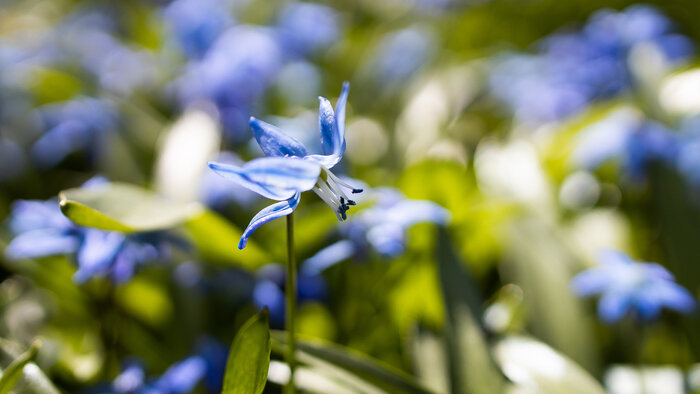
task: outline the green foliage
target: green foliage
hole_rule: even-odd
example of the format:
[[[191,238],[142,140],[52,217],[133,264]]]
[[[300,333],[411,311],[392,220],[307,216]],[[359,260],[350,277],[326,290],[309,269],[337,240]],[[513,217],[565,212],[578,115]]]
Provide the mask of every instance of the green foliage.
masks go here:
[[[456,393],[475,394],[501,391],[502,381],[500,374],[493,365],[485,339],[478,324],[481,314],[481,302],[478,295],[476,283],[468,275],[454,251],[446,231],[440,231],[438,246],[438,259],[440,278],[447,318],[445,330],[447,352],[450,363],[449,368],[451,392]]]
[[[47,377],[43,373],[34,362],[40,346],[39,342],[35,341],[27,351],[16,356],[9,365],[5,365],[0,376],[0,394],[6,394],[13,392],[19,394],[29,393],[36,394],[58,394],[58,391]],[[16,345],[5,340],[0,340],[0,352],[3,358],[9,355],[17,354]]]
[[[111,183],[108,185],[85,188],[68,189],[59,193],[59,202],[63,213],[74,222],[79,225],[105,230],[126,232],[149,231],[169,229],[189,219],[202,214],[203,208],[197,203],[179,203],[164,199],[151,192],[133,185],[118,183]]]
[[[266,383],[270,359],[271,345],[270,341],[269,316],[268,309],[264,309],[246,322],[241,328],[234,339],[231,346],[225,372],[222,394],[257,394],[262,393]]]
[[[327,364],[331,365],[341,373],[350,374],[379,389],[392,393],[417,393],[431,393],[425,388],[408,375],[356,351],[338,345],[332,344],[315,339],[297,340],[297,358],[301,363],[317,367],[321,367]],[[272,344],[275,352],[282,354],[286,346],[286,333],[277,331],[272,331]]]
[[[191,236],[193,241],[203,258],[210,262],[227,265],[236,265],[251,269],[257,268],[270,261],[267,253],[253,240],[249,240],[245,249],[240,250],[236,247],[241,236],[242,231],[215,212],[207,210],[187,221],[184,225]]]

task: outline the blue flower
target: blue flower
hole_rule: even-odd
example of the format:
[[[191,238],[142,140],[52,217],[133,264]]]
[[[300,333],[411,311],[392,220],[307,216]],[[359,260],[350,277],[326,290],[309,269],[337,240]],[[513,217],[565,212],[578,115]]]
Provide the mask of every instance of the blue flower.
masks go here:
[[[659,264],[651,263],[639,263],[634,261],[627,255],[618,251],[608,251],[601,254],[600,260],[602,264],[578,274],[571,282],[574,292],[580,296],[586,297],[596,294],[601,295],[598,307],[598,315],[604,321],[609,323],[617,321],[630,311],[637,319],[645,321],[657,318],[660,314],[663,307],[682,313],[690,313],[696,308],[696,300],[688,291],[676,283],[672,274]]]
[[[404,252],[405,244],[405,234],[408,228],[417,223],[428,223],[445,224],[449,221],[450,215],[448,211],[433,202],[407,199],[397,190],[389,188],[380,188],[373,191],[378,201],[373,207],[363,210],[349,221],[347,226],[342,227],[343,239],[323,249],[302,264],[302,272],[309,274],[316,274],[337,263],[351,257],[362,257],[367,255],[368,251],[372,250],[384,257],[396,257]]]
[[[78,268],[73,278],[77,283],[82,283],[95,276],[107,276],[118,283],[130,280],[138,267],[147,263],[166,260],[170,257],[173,245],[184,248],[184,241],[165,232],[122,233],[106,231],[76,226],[61,213],[58,202],[54,200],[44,201],[21,200],[13,203],[11,214],[8,221],[10,229],[16,236],[5,249],[5,255],[10,259],[33,258],[61,255],[70,255],[75,258]],[[85,184],[85,188],[98,182],[94,179]]]
[[[272,327],[280,328],[284,328],[286,306],[285,301],[285,286],[286,272],[284,266],[277,264],[269,264],[262,267],[256,272],[259,279],[253,290],[252,297],[253,303],[259,308],[268,307],[270,314],[270,322]],[[327,296],[327,285],[325,279],[320,275],[301,271],[298,276],[297,293],[298,302],[302,304],[306,302],[321,301],[325,300]]]
[[[277,27],[282,40],[285,44],[285,49],[290,49],[300,54],[317,51],[330,45],[338,36],[338,31],[339,21],[335,12],[332,8],[318,4],[308,3],[293,3],[286,6],[282,11],[277,22]]]
[[[145,371],[141,364],[134,362],[128,365],[116,379],[112,382],[112,387],[115,392],[119,394],[182,394],[191,392],[197,384],[205,376],[207,365],[205,360],[200,356],[192,356],[171,366],[154,382],[147,382],[145,378]]]
[[[240,25],[226,30],[212,45],[201,60],[192,62],[183,76],[175,83],[181,104],[185,106],[198,101],[207,101],[213,103],[218,110],[228,137],[236,142],[246,141],[249,137],[244,131],[251,108],[264,94],[277,75],[282,65],[282,49],[271,30],[261,27]]]
[[[220,35],[234,23],[230,15],[229,2],[224,0],[175,0],[164,9],[164,18],[172,28],[178,43],[189,57],[201,59]]]
[[[622,12],[603,10],[593,15],[581,31],[570,33],[556,33],[542,40],[538,45],[536,55],[508,54],[498,59],[491,74],[490,85],[495,96],[510,106],[518,120],[535,124],[560,120],[576,113],[593,101],[611,97],[634,87],[634,79],[628,68],[631,49],[641,44],[648,45],[658,50],[671,66],[689,58],[693,51],[693,45],[689,39],[675,33],[671,22],[654,8],[646,6],[632,6]]]
[[[114,130],[117,124],[117,115],[111,104],[103,100],[85,97],[79,97],[67,102],[48,105],[39,109],[38,113],[46,131],[34,144],[31,149],[31,157],[40,167],[51,167],[57,164],[70,154],[82,150],[93,150],[103,144],[105,138],[104,134]]]
[[[340,179],[329,170],[341,160],[346,148],[344,134],[345,108],[350,84],[346,82],[336,105],[335,112],[327,99],[320,97],[319,122],[323,155],[310,154],[302,143],[284,133],[275,126],[253,118],[249,122],[257,142],[268,157],[255,159],[241,166],[212,162],[208,166],[222,176],[238,183],[244,187],[270,199],[280,201],[262,210],[253,218],[240,239],[239,250],[244,248],[250,235],[260,226],[280,217],[291,214],[298,205],[301,192],[312,190],[333,209],[340,221],[347,219],[346,212],[355,202],[348,197],[343,190],[344,187],[353,193],[360,193],[363,189],[356,189]]]
[[[636,180],[644,178],[650,162],[663,162],[671,165],[675,165],[682,144],[678,134],[660,124],[644,119],[638,114],[631,111],[620,110],[613,113],[601,121],[581,131],[579,135],[579,144],[573,153],[572,160],[577,164],[589,169],[594,169],[611,159],[619,160],[628,176]]]
[[[112,389],[119,394],[178,394],[192,392],[199,382],[203,382],[208,392],[220,392],[228,356],[228,348],[216,339],[209,337],[202,337],[198,342],[195,354],[174,364],[158,377],[146,379],[146,373],[143,364],[135,360],[129,360],[122,371],[112,383]]]

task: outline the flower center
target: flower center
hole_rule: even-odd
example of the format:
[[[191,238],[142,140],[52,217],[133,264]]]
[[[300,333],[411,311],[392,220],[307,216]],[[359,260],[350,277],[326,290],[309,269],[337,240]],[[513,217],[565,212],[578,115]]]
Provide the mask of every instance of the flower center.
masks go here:
[[[312,190],[327,204],[333,208],[336,215],[340,221],[347,220],[346,212],[352,206],[356,205],[356,202],[349,198],[342,189],[345,188],[350,190],[352,194],[361,193],[364,189],[355,188],[342,180],[335,175],[326,167],[322,165],[322,171],[315,185]]]

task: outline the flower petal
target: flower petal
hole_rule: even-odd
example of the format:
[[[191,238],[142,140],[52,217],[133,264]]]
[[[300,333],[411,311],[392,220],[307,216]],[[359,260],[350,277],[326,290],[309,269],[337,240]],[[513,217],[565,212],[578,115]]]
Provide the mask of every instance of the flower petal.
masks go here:
[[[315,160],[329,168],[333,167],[342,157],[346,148],[346,144],[344,135],[345,111],[349,89],[349,83],[345,82],[340,96],[336,104],[336,114],[327,98],[319,97],[319,127],[321,135],[322,150],[324,155],[313,155]]]
[[[312,161],[295,158],[279,157],[269,157],[252,160],[241,167],[220,163],[210,162],[209,167],[225,178],[233,180],[242,186],[263,196],[275,200],[286,200],[293,197],[295,193],[309,190],[315,185],[321,169],[318,164]]]
[[[602,320],[608,323],[612,323],[618,321],[628,310],[631,306],[631,301],[628,295],[623,292],[607,292],[600,298],[598,306],[598,314]]]
[[[74,275],[74,280],[78,283],[82,283],[94,275],[102,272],[110,266],[121,249],[126,239],[124,233],[103,231],[102,230],[88,229],[85,233],[83,243],[77,255],[78,269]]]
[[[79,247],[79,240],[77,236],[57,229],[49,228],[29,231],[21,234],[12,240],[5,250],[5,254],[9,259],[32,258],[68,254],[75,252]]]
[[[300,198],[300,193],[296,193],[292,198],[269,206],[265,208],[255,215],[244,232],[240,240],[238,248],[241,249],[245,248],[248,239],[257,228],[275,219],[291,214],[298,205]]]
[[[292,137],[287,135],[275,126],[255,118],[251,116],[249,123],[255,138],[265,154],[268,156],[292,156],[303,157],[308,155],[307,150],[301,142]]]
[[[302,264],[302,272],[308,275],[315,275],[320,273],[326,269],[352,256],[355,252],[355,246],[353,242],[349,240],[342,240],[331,245],[321,250]]]

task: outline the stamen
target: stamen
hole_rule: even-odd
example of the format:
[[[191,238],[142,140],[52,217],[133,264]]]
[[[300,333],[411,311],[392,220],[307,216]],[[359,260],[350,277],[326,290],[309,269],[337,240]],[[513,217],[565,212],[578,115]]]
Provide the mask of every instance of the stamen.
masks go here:
[[[363,189],[352,189],[352,193],[355,194],[364,192],[363,191]]]
[[[329,170],[324,168],[329,177],[336,183],[343,186],[348,189],[351,189],[354,194],[363,192],[363,189],[357,188],[355,188],[349,184],[343,181]]]

